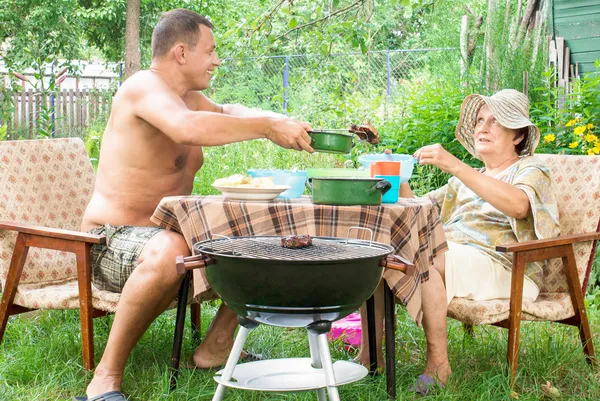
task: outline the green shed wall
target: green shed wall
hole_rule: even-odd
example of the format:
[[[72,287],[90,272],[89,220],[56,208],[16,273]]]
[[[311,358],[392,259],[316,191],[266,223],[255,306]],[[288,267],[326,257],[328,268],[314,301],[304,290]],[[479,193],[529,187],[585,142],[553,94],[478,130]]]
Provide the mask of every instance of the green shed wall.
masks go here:
[[[595,71],[594,62],[596,59],[600,59],[600,0],[552,0],[552,5],[549,18],[551,30],[554,37],[564,37],[566,44],[570,49],[571,53],[571,64],[579,63],[579,73]]]

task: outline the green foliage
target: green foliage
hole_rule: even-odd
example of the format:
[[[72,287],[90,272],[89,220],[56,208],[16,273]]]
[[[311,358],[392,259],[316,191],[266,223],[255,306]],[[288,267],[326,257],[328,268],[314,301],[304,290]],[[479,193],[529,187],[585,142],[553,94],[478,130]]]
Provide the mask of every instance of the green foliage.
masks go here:
[[[531,109],[532,118],[541,130],[543,138],[538,149],[543,152],[554,153],[600,155],[600,140],[598,136],[598,130],[600,126],[600,59],[595,62],[597,72],[589,73],[579,80],[574,81],[571,93],[565,95],[561,87],[553,87],[549,84],[535,89],[537,100],[532,102]],[[545,80],[551,80],[554,74],[549,70],[544,73]]]
[[[1,127],[0,125],[0,141],[2,141],[6,140],[7,132],[7,127],[6,125],[2,125]]]

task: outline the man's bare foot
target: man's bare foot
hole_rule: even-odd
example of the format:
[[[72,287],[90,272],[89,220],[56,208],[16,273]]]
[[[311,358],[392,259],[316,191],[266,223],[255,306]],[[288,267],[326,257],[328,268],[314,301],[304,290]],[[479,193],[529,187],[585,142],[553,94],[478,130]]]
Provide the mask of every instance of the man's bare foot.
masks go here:
[[[430,366],[432,364],[428,364],[424,372],[424,374],[430,377],[440,383],[446,386],[448,379],[452,372],[450,365],[448,361],[447,361],[438,365]]]
[[[122,380],[122,375],[116,373],[112,373],[104,369],[99,366],[95,371],[94,376],[92,380],[89,384],[86,391],[87,397],[90,398],[107,392],[114,391],[120,391]]]
[[[233,342],[226,344],[213,344],[209,347],[205,342],[202,342],[195,351],[193,358],[194,363],[198,369],[207,369],[214,368],[223,366],[226,363],[233,346]],[[240,358],[244,358],[247,353],[242,351]]]

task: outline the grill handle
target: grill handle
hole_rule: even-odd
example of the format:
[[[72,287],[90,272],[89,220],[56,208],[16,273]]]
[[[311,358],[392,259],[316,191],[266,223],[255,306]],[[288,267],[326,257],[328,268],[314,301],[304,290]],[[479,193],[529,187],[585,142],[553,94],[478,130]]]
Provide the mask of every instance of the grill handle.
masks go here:
[[[411,276],[416,276],[416,268],[414,264],[405,259],[398,255],[389,255],[384,258],[380,261],[380,266],[391,269],[400,271],[405,274]]]
[[[216,260],[210,257],[201,254],[187,257],[179,256],[176,257],[176,268],[177,274],[182,275],[186,273],[186,271],[205,267],[209,265],[216,264]]]

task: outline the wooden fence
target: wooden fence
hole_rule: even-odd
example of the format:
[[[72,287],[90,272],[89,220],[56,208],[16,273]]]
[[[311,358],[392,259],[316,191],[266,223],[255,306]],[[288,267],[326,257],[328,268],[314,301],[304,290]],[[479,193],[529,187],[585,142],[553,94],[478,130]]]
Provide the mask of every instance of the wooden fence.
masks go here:
[[[107,116],[110,110],[112,96],[112,92],[86,89],[68,89],[44,96],[40,93],[33,90],[24,90],[19,93],[12,94],[13,114],[11,119],[6,121],[0,121],[0,125],[7,124],[7,138],[16,139],[21,137],[31,139],[38,135],[40,128],[46,129],[51,128],[49,122],[54,121],[54,128],[51,134],[56,137],[62,137],[81,136],[82,132],[97,118],[103,115]]]

